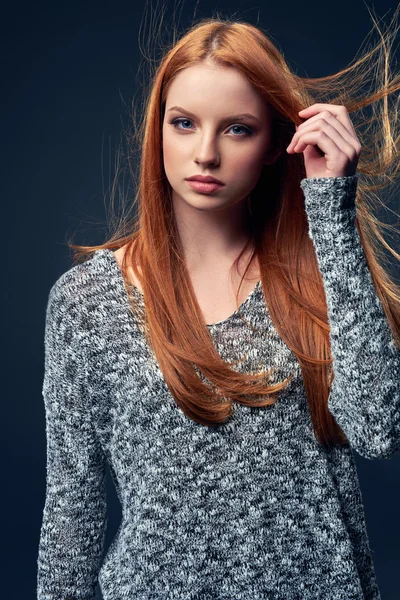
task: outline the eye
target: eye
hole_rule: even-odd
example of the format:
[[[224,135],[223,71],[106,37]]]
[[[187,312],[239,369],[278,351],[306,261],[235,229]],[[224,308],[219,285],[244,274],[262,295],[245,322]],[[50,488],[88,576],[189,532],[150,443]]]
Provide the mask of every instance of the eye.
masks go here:
[[[191,123],[191,119],[181,118],[176,118],[168,123],[173,125],[175,129],[182,129],[181,127],[177,127],[177,125],[184,122],[188,122]],[[236,125],[232,125],[230,129],[234,128],[241,128],[245,130],[244,135],[252,135],[253,132],[252,129],[246,126],[239,124],[234,124]],[[242,135],[236,135],[233,137],[243,137],[243,133]],[[183,131],[184,130],[189,128],[183,127]]]

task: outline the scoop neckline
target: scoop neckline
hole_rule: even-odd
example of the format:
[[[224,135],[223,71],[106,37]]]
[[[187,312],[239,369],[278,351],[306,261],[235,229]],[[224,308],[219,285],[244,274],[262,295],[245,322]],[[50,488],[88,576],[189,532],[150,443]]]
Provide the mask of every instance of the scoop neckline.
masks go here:
[[[239,306],[235,310],[232,314],[225,319],[211,324],[205,324],[209,328],[221,327],[227,324],[236,317],[239,312],[243,313],[243,309],[247,307],[261,285],[261,280],[258,280],[249,294]],[[97,258],[102,256],[109,257],[119,281],[125,293],[125,281],[123,277],[122,272],[112,249],[106,248],[95,250],[93,257]],[[143,302],[144,296],[143,292],[134,284],[130,282],[126,284],[136,292]],[[129,302],[128,297],[127,300]]]

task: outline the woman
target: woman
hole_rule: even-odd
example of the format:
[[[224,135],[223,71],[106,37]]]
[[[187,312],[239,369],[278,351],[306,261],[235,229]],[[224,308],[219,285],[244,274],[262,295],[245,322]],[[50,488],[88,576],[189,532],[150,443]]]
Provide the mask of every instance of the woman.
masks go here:
[[[292,74],[270,39],[250,24],[208,19],[191,28],[164,56],[154,79],[144,121],[137,221],[131,233],[94,248],[74,247],[91,257],[62,274],[50,291],[46,317],[46,356],[43,389],[47,423],[47,487],[38,558],[38,599],[94,598],[97,578],[105,600],[128,598],[209,599],[380,599],[370,550],[353,450],[368,458],[387,458],[400,449],[400,419],[399,290],[376,261],[366,200],[369,187],[358,188],[361,144],[344,102],[356,109],[362,107],[343,93],[330,102],[317,102],[307,90],[311,83]],[[110,469],[122,506],[122,523],[103,561],[106,521],[106,464]],[[378,163],[364,162],[365,174],[378,175],[398,163],[398,154]],[[331,81],[319,80],[314,90],[335,90]]]

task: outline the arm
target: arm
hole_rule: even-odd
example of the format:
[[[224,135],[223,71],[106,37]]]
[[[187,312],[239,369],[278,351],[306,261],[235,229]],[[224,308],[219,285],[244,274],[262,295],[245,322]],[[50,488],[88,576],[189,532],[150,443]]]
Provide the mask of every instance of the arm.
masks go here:
[[[37,566],[37,600],[94,600],[96,583],[102,555],[107,518],[106,513],[105,461],[92,426],[90,409],[85,384],[84,339],[80,324],[80,298],[74,298],[61,278],[52,287],[49,296],[46,314],[45,339],[45,371],[42,391],[46,413],[47,465],[46,494],[40,536]]]
[[[358,174],[346,177],[306,178],[301,181],[309,225],[309,234],[314,244],[326,294],[330,327],[330,337],[335,375],[328,401],[328,408],[356,451],[367,458],[386,458],[400,450],[400,353],[395,343],[384,312],[374,286],[355,224],[356,209],[355,202]]]

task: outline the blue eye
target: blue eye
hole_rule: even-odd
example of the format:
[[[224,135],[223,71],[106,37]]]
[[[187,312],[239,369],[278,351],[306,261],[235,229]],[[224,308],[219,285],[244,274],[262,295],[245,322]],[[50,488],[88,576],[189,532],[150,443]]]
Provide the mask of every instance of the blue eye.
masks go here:
[[[182,118],[178,118],[168,122],[173,125],[175,129],[182,129],[181,127],[177,127],[177,125],[183,122],[189,122],[190,124],[191,120],[190,119]],[[241,128],[245,130],[244,136],[245,135],[252,135],[252,130],[248,127],[238,124],[236,124],[231,126],[231,130],[233,127],[237,128]],[[242,135],[236,135],[233,137],[243,137],[243,133]],[[188,128],[183,127],[183,130],[188,129]]]

